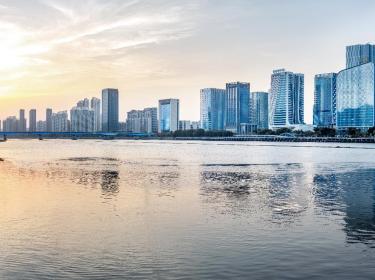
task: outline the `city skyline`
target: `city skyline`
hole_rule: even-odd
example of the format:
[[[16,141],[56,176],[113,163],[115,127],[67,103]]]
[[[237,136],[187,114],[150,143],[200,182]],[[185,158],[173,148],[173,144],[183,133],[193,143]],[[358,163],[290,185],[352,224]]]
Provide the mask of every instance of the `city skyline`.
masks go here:
[[[270,76],[274,69],[285,68],[293,72],[305,74],[305,123],[312,123],[314,90],[314,76],[319,73],[337,72],[345,68],[345,50],[343,46],[373,41],[371,26],[375,23],[370,15],[375,3],[367,1],[289,1],[281,4],[277,1],[163,1],[93,1],[77,3],[73,1],[0,1],[2,45],[0,49],[0,57],[3,63],[0,67],[0,119],[16,114],[21,107],[27,111],[34,108],[41,112],[50,107],[57,111],[67,110],[76,100],[89,96],[100,97],[100,89],[110,87],[118,88],[120,92],[120,119],[124,120],[127,112],[133,109],[155,106],[160,98],[179,98],[181,103],[181,119],[199,120],[199,90],[205,87],[223,88],[227,82],[236,81],[250,82],[251,91],[268,91],[270,87]],[[360,11],[363,19],[357,23],[351,15]],[[320,18],[311,15],[310,10],[320,10]],[[329,16],[335,13],[335,24],[330,24]],[[279,13],[282,4],[283,14]],[[36,17],[41,20],[29,20]],[[38,114],[38,121],[43,116]]]

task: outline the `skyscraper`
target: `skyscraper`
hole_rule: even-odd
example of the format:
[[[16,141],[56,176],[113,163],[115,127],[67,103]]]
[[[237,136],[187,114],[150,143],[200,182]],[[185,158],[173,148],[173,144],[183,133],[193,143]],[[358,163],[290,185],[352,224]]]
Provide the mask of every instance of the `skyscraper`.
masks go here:
[[[304,123],[304,75],[286,71],[284,68],[279,70],[274,70],[271,77],[270,108],[270,116],[269,125],[273,128],[287,127]]]
[[[208,88],[204,88],[206,89],[201,89],[200,94],[200,116],[201,128],[205,130],[224,130],[224,121],[225,99],[225,89]]]
[[[375,62],[375,45],[367,44],[356,44],[358,45],[347,46],[346,49],[346,67],[347,69],[371,62]]]
[[[96,132],[101,131],[101,100],[98,98],[93,97],[90,102],[91,104],[91,108],[94,112],[94,129]]]
[[[326,74],[319,74],[315,76],[314,106],[313,111],[313,124],[320,127],[328,127],[336,125],[336,81],[337,73],[328,73]]]
[[[118,130],[119,118],[119,99],[118,90],[116,89],[111,89],[107,88],[109,89],[103,89],[102,92],[102,131],[107,132],[114,132]]]
[[[253,92],[251,93],[252,99],[252,108],[251,112],[252,118],[252,124],[256,126],[257,129],[268,129],[268,116],[269,112],[268,107],[268,100],[269,94],[266,92]]]
[[[29,112],[29,132],[36,132],[37,128],[37,122],[36,109],[31,109]]]
[[[69,131],[68,124],[68,115],[67,111],[61,111],[63,112],[53,113],[52,116],[52,131],[55,132],[65,132]]]
[[[231,131],[234,133],[241,133],[241,125],[249,125],[251,120],[250,113],[250,83],[233,82],[235,83],[226,83],[225,104],[225,118],[224,122],[225,130]]]
[[[178,130],[179,118],[179,100],[177,99],[166,99],[162,100],[159,100],[159,132],[172,132]]]
[[[25,118],[25,111],[24,109],[20,109],[19,115],[18,126],[18,132],[26,132],[26,124],[27,122]]]
[[[52,109],[48,108],[46,110],[46,131],[48,132],[52,132]]]
[[[94,111],[87,107],[79,107],[77,106],[72,108],[70,112],[71,122],[71,131],[74,132],[94,132]]]
[[[364,64],[340,71],[337,76],[337,128],[340,130],[344,130],[351,127],[366,130],[371,127],[375,126],[374,119],[374,111],[375,105],[374,101],[375,97],[375,65],[372,61],[368,63]]]

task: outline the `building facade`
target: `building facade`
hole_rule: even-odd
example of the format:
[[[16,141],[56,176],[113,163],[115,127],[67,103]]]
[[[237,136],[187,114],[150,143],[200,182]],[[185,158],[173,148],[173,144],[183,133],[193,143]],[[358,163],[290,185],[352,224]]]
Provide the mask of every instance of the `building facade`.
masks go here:
[[[269,127],[268,123],[269,121],[269,116],[268,118],[269,112],[268,104],[269,94],[266,92],[252,92],[251,94],[252,100],[251,105],[252,103],[252,108],[251,112],[252,118],[252,123],[255,127],[255,128],[259,130],[264,129],[268,129]]]
[[[241,133],[241,126],[248,125],[251,123],[250,108],[251,103],[250,96],[250,83],[233,82],[235,83],[226,83],[225,103],[225,107],[224,126],[225,130],[231,131],[234,133]]]
[[[94,130],[97,132],[101,131],[101,100],[98,98],[93,97],[90,102],[90,107],[94,112]]]
[[[146,108],[143,110],[133,110],[127,113],[127,119],[126,124],[127,130],[128,132],[137,133],[142,133],[153,134],[158,132],[157,112],[157,108],[153,107],[154,108]]]
[[[334,127],[336,124],[336,81],[337,73],[328,73],[326,74],[319,74],[315,76],[314,81],[314,97],[313,120],[313,125],[320,127]]]
[[[3,131],[6,132],[17,132],[18,130],[18,121],[16,117],[14,116],[9,116],[11,117],[7,117],[4,121],[3,119]]]
[[[102,90],[102,131],[107,132],[114,132],[118,130],[119,120],[119,94],[118,89],[112,89],[108,88]]]
[[[29,132],[36,132],[37,130],[37,120],[36,109],[31,109],[29,112]]]
[[[69,124],[68,115],[67,111],[61,111],[63,112],[53,113],[52,116],[52,131],[55,132],[68,132],[69,130]]]
[[[222,89],[210,88],[204,88],[206,89],[201,89],[200,94],[200,127],[205,130],[224,130],[224,126],[225,96],[226,90]]]
[[[46,131],[48,132],[52,132],[52,109],[48,108],[46,110]]]
[[[70,124],[70,130],[73,132],[94,132],[94,121],[95,123],[94,115],[94,111],[86,107],[80,107],[76,106],[71,109],[70,114],[71,119]]]
[[[375,64],[371,62],[340,71],[337,76],[337,127],[340,131],[351,127],[365,130],[374,126],[374,113],[375,81]]]
[[[304,75],[287,71],[283,69],[273,71],[271,78],[270,107],[269,122],[270,128],[292,127],[293,125],[304,124]]]
[[[371,62],[375,62],[375,45],[367,44],[358,44],[356,45],[347,46],[346,49],[346,67],[347,69]]]
[[[178,130],[179,120],[179,100],[177,99],[166,99],[162,100],[159,100],[159,133],[164,132],[173,132],[177,130]]]

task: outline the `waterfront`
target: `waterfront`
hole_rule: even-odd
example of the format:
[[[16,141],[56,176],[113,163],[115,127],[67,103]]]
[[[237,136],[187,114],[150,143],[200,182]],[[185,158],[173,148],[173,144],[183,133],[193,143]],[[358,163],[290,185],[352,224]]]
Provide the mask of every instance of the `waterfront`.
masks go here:
[[[375,275],[375,144],[233,142],[96,140],[11,140],[0,145],[0,190],[0,279],[55,279],[78,278],[100,279],[139,278],[168,279],[185,278],[204,279],[237,278],[268,279],[318,278],[341,279],[368,279]]]

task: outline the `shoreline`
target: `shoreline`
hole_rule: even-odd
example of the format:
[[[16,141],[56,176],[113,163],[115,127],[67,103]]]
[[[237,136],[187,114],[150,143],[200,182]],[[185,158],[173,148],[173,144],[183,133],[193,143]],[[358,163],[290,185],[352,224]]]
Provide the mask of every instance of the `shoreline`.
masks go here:
[[[108,140],[106,141],[115,140],[149,140],[172,141],[200,141],[233,142],[286,142],[305,143],[303,142],[320,143],[375,143],[375,137],[359,138],[333,137],[297,137],[273,136],[243,136],[221,137],[167,137],[145,136],[135,137],[137,136],[118,136],[114,135],[109,137],[94,135],[74,135],[76,134],[60,136],[52,135],[43,135],[41,138],[40,135],[7,135],[6,139],[0,139],[0,143],[15,139],[16,140],[30,140],[34,139],[39,140],[57,140],[61,139],[72,140]]]

